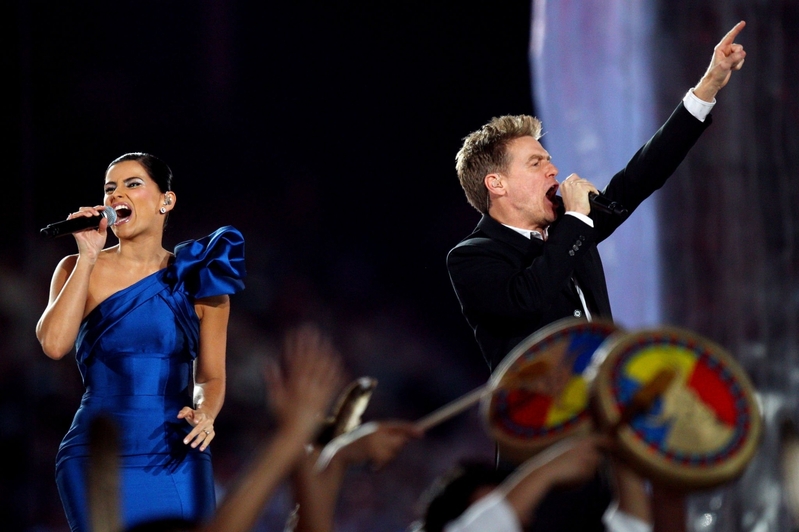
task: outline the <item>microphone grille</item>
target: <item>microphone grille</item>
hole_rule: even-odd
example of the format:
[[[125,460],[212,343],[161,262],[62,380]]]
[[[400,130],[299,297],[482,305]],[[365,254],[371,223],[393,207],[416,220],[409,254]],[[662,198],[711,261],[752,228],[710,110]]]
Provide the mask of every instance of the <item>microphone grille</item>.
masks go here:
[[[112,208],[106,207],[102,212],[103,217],[104,217],[108,220],[108,224],[109,226],[113,225],[116,221],[117,217],[116,211]]]

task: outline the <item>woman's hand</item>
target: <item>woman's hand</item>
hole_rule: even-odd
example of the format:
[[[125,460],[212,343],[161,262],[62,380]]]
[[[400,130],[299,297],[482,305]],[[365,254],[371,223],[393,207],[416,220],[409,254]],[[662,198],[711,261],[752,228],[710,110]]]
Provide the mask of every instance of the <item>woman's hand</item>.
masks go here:
[[[89,229],[73,233],[75,239],[78,246],[79,256],[93,262],[97,260],[100,252],[103,248],[107,239],[108,220],[103,217],[97,230]],[[68,220],[80,217],[87,217],[102,216],[102,211],[109,207],[101,206],[93,207],[82,207],[76,212],[71,213],[67,218]]]
[[[189,445],[193,448],[199,447],[199,451],[204,451],[215,437],[214,422],[214,418],[207,414],[200,411],[201,407],[197,409],[193,409],[189,407],[184,407],[177,415],[177,419],[185,419],[193,428],[191,432],[184,438],[183,443]]]

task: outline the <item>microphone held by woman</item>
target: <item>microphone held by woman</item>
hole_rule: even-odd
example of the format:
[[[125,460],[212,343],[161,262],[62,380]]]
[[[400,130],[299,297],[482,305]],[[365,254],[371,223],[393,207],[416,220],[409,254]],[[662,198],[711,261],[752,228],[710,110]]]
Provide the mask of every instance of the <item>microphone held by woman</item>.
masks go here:
[[[41,229],[40,233],[45,236],[52,238],[63,236],[88,229],[97,229],[103,218],[107,219],[109,226],[115,224],[117,217],[116,212],[112,209],[107,208],[101,211],[101,216],[82,217],[78,217],[52,223]]]

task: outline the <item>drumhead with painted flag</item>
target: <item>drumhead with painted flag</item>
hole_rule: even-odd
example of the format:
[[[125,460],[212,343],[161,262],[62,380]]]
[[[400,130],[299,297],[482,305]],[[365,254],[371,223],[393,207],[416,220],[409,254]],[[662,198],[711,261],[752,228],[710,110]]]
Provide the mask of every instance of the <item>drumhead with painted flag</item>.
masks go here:
[[[654,480],[684,489],[713,487],[733,479],[741,473],[755,452],[760,438],[762,423],[760,410],[749,378],[735,360],[721,347],[709,340],[686,330],[675,328],[663,328],[637,332],[615,337],[603,345],[596,357],[597,373],[590,386],[598,425],[603,428],[613,427],[618,421],[624,408],[638,391],[662,371],[667,370],[675,376],[646,409],[617,431],[620,452],[635,466]]]
[[[574,318],[566,318],[541,329],[518,344],[504,359],[492,376],[490,384],[494,391],[481,401],[481,413],[488,432],[497,442],[501,459],[519,463],[542,449],[565,437],[590,431],[594,423],[589,412],[589,383],[584,374],[591,366],[595,353],[607,338],[620,330],[615,324],[605,321],[587,321]]]

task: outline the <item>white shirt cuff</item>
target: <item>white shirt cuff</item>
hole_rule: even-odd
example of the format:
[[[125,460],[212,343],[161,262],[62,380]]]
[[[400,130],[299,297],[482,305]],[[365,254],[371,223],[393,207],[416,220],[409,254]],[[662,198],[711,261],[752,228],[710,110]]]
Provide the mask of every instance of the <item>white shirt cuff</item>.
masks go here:
[[[494,491],[474,503],[458,518],[445,526],[444,532],[522,532],[521,524],[514,510],[503,495]]]
[[[602,520],[606,527],[608,532],[652,532],[654,526],[622,511],[618,510],[618,504],[615,503],[608,507],[603,515]]]
[[[593,220],[589,217],[581,213],[574,211],[566,211],[565,214],[568,215],[574,216],[588,225],[593,228],[594,227]]]
[[[688,112],[703,123],[716,103],[716,99],[714,97],[713,102],[707,102],[699,98],[694,94],[693,89],[690,88],[683,99],[683,104]]]

